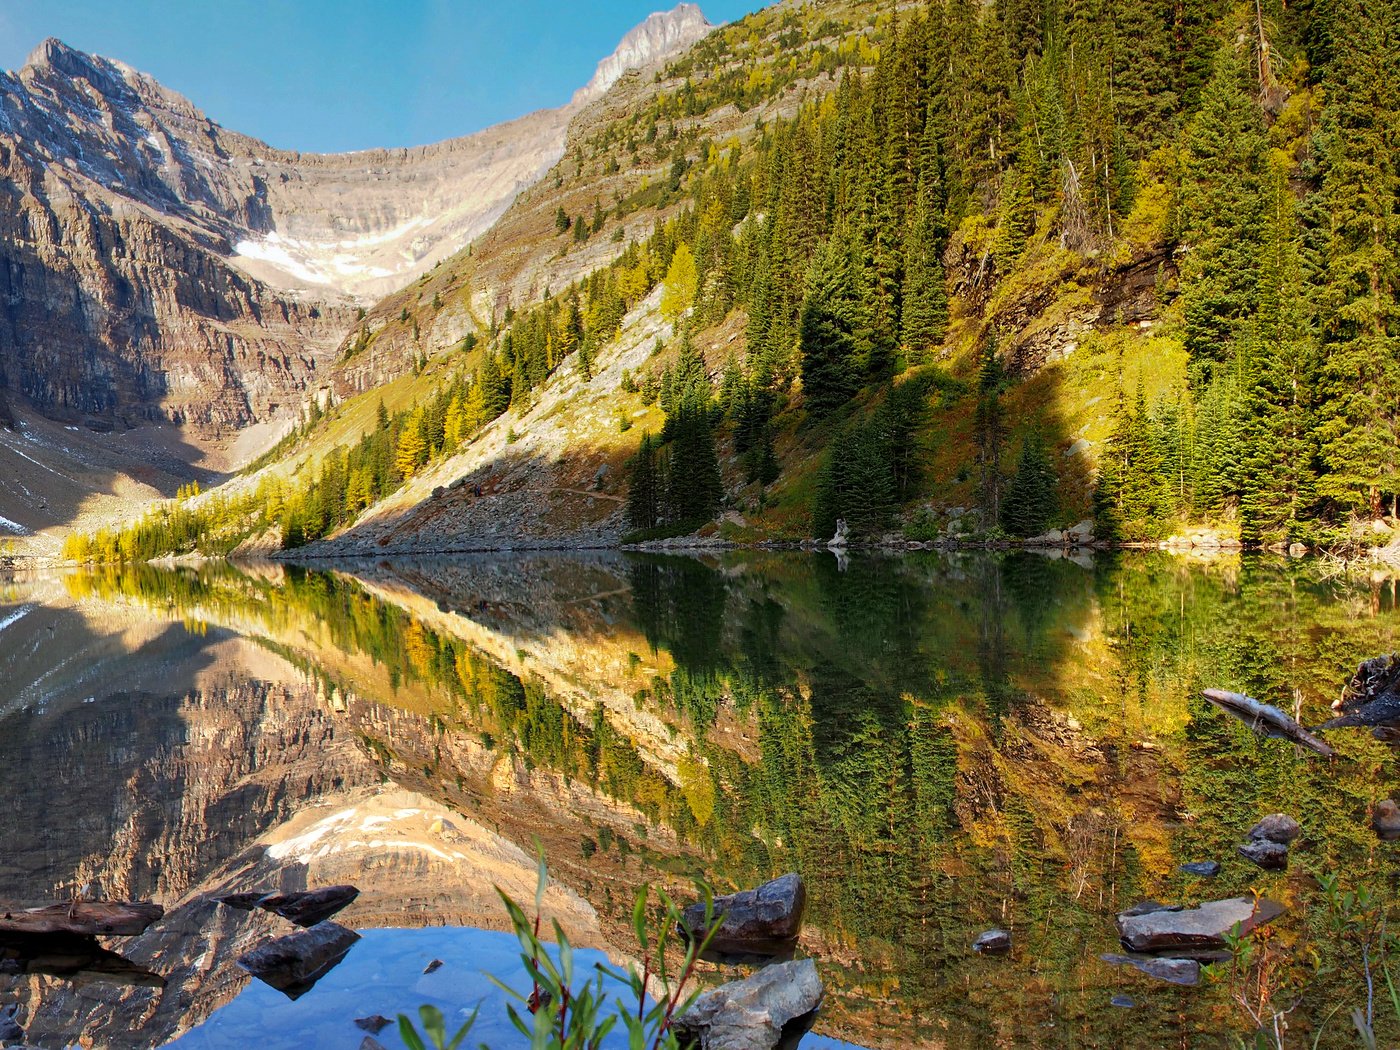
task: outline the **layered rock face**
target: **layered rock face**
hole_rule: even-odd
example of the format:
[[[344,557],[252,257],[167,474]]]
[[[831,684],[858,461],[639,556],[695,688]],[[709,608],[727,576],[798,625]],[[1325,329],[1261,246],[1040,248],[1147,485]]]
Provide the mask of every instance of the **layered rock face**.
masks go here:
[[[470,136],[419,148],[319,156],[279,150],[213,123],[189,101],[122,63],[81,53],[55,40],[45,41],[16,74],[0,74],[0,389],[23,397],[47,415],[98,427],[168,419],[213,435],[292,415],[301,406],[352,320],[350,297],[376,297],[405,284],[488,229],[517,195],[559,161],[570,119],[609,88],[624,70],[664,60],[711,29],[692,4],[639,25],[567,106],[529,115]]]

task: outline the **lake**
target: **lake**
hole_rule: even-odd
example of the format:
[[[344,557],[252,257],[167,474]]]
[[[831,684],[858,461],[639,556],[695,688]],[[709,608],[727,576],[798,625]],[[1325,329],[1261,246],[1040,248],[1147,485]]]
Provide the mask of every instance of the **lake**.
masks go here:
[[[1336,760],[1257,735],[1198,696],[1206,686],[1242,691],[1317,725],[1361,659],[1400,648],[1396,581],[1310,561],[1230,556],[1211,561],[1152,554],[1076,560],[1028,554],[871,556],[746,552],[697,559],[614,553],[374,561],[309,568],[272,566],[103,569],[0,582],[0,763],[7,784],[0,816],[0,902],[13,908],[69,899],[76,891],[163,903],[168,914],[141,937],[107,944],[123,959],[57,976],[0,954],[0,1006],[14,1002],[33,1046],[359,1046],[355,1017],[437,1003],[450,1017],[483,1003],[478,1039],[515,1046],[485,972],[520,978],[495,886],[529,904],[540,847],[553,878],[545,903],[580,948],[622,960],[636,953],[629,920],[637,887],[653,884],[689,901],[698,877],[727,892],[795,869],[810,893],[800,953],[816,959],[828,994],[809,1046],[1226,1047],[1280,1010],[1286,1046],[1360,1046],[1349,1012],[1366,1007],[1368,974],[1380,1046],[1400,1038],[1385,980],[1400,864],[1370,826],[1375,803],[1400,793],[1395,747],[1358,728],[1326,732]],[[1188,904],[1258,891],[1288,910],[1190,988],[1100,961],[1118,948],[1115,913],[1146,898]],[[213,903],[217,893],[338,884],[361,889],[339,920],[364,934],[340,966],[294,1002],[251,979],[233,960],[292,927],[277,917]],[[1303,824],[1286,872],[1263,871],[1235,853],[1254,821],[1279,810]],[[989,927],[1012,931],[1010,956],[982,958],[970,946]],[[1186,875],[1181,863],[1221,861],[1213,880]],[[706,965],[704,980],[742,975]]]

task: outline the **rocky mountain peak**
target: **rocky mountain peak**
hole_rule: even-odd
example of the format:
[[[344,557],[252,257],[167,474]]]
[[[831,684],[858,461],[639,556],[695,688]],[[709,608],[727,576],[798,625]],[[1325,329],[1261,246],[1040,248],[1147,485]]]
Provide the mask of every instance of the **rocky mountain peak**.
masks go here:
[[[88,57],[84,53],[72,48],[56,37],[49,37],[40,43],[27,58],[23,68],[49,68],[73,74],[88,66]]]
[[[591,101],[605,93],[627,70],[643,68],[676,54],[697,42],[715,28],[705,17],[697,4],[681,3],[669,11],[653,13],[627,33],[613,52],[599,63],[591,80],[574,95],[572,105],[578,105]]]

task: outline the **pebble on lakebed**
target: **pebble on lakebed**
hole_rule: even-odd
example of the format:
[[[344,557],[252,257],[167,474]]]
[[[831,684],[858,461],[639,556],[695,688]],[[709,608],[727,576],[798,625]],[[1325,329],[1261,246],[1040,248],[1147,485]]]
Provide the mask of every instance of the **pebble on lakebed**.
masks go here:
[[[1012,938],[1010,932],[1003,929],[995,928],[986,931],[979,935],[973,945],[974,951],[986,955],[1003,955],[1010,952],[1012,944]]]

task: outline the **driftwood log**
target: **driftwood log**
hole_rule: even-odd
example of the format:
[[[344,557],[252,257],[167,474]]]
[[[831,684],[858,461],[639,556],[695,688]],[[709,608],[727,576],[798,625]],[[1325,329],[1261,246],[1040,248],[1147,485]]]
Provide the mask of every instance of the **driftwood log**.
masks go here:
[[[64,934],[82,936],[138,936],[165,914],[162,906],[146,902],[75,901],[26,910],[0,910],[0,934],[20,934],[27,935]]]
[[[1243,721],[1255,731],[1266,736],[1287,739],[1329,758],[1335,756],[1335,750],[1277,707],[1263,703],[1245,695],[1218,689],[1204,689],[1203,696],[1214,704]]]

